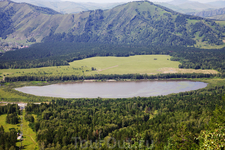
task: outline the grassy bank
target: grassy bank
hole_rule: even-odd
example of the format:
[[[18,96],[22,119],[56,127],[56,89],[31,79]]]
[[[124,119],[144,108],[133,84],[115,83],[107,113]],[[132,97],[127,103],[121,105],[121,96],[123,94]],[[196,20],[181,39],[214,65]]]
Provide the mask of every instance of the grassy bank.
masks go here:
[[[44,81],[45,82],[39,81],[34,81],[30,82],[15,82],[5,83],[4,85],[0,86],[0,101],[18,102],[45,102],[53,99],[55,98],[47,97],[39,97],[32,95],[23,93],[15,90],[14,88],[18,87],[27,86],[38,86],[43,85],[41,86],[47,85],[52,83],[53,84],[55,82],[50,82],[48,83]]]

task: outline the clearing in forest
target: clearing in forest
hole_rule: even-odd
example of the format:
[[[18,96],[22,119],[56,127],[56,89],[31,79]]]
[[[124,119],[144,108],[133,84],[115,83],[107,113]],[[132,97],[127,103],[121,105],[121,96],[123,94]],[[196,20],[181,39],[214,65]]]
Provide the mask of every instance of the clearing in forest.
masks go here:
[[[81,75],[104,74],[146,74],[169,73],[219,73],[214,70],[206,70],[184,69],[179,69],[178,66],[181,63],[177,61],[170,61],[171,56],[165,55],[135,55],[137,56],[123,57],[94,57],[81,60],[76,60],[78,61],[71,62],[69,66],[57,66],[37,68],[25,69],[0,69],[0,81],[6,76],[12,77],[13,76],[54,76],[75,75]]]
[[[218,73],[217,71],[213,70],[206,70],[184,69],[179,69],[178,65],[181,64],[177,61],[172,61],[170,60],[171,56],[165,55],[136,55],[138,56],[122,57],[95,57],[77,61],[70,63],[70,65],[74,67],[83,66],[92,67],[96,68],[96,71],[93,71],[85,73],[86,75],[95,74],[133,74],[137,73],[142,74],[147,74],[168,73]]]

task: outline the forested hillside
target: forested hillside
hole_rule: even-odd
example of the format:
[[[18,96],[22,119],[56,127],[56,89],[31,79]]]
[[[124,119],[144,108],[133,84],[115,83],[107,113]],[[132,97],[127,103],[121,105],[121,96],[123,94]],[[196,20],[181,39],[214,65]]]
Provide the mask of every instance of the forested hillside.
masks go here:
[[[76,101],[62,100],[52,101],[51,103],[38,105],[32,104],[28,104],[26,111],[29,114],[35,114],[39,116],[35,121],[30,123],[30,125],[37,134],[37,140],[42,148],[50,149],[59,148],[64,149],[75,148],[75,137],[79,137],[77,146],[82,147],[80,144],[80,140],[89,140],[88,144],[83,142],[83,147],[87,145],[89,147],[93,146],[100,150],[99,145],[91,145],[95,140],[99,141],[105,139],[101,144],[102,145],[101,149],[110,149],[107,145],[107,139],[114,138],[122,142],[118,145],[118,142],[114,148],[115,149],[119,149],[120,147],[129,148],[129,144],[134,148],[137,146],[145,149],[153,147],[156,149],[198,149],[211,140],[215,143],[208,144],[209,147],[218,144],[222,145],[219,140],[219,135],[224,129],[224,119],[220,120],[218,119],[223,116],[224,112],[223,108],[219,107],[224,105],[225,101],[221,99],[224,94],[224,86],[219,87],[215,87],[207,90],[203,89],[198,91],[186,92],[174,95],[143,98],[139,97],[124,99],[103,99],[99,98],[95,99],[77,99]],[[205,137],[211,134],[215,134],[213,139],[206,139]],[[143,140],[142,146],[138,144],[140,140]],[[215,104],[219,105],[216,108]],[[216,134],[215,130],[218,130]],[[108,141],[110,144],[112,141]]]
[[[5,24],[1,25],[5,28],[1,36],[4,38],[22,41],[33,38],[33,40],[46,42],[53,41],[81,42],[98,43],[128,44],[157,45],[180,45],[193,46],[197,44],[204,45],[222,45],[223,43],[225,28],[211,20],[208,20],[198,17],[191,16],[178,13],[166,8],[147,1],[139,1],[127,3],[108,10],[99,10],[82,12],[78,14],[69,14],[63,15],[49,9],[25,4],[27,3],[19,4],[6,0],[0,2],[0,11],[4,17],[2,20]]]

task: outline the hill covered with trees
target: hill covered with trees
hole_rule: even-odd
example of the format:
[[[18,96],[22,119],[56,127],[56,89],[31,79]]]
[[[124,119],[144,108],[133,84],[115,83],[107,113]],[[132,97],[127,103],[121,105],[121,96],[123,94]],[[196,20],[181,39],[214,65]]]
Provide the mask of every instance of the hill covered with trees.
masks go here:
[[[110,149],[107,143],[112,144],[110,147],[116,146],[113,149],[127,148],[136,146],[143,149],[151,148],[158,149],[198,149],[204,147],[206,143],[210,142],[206,147],[224,146],[220,141],[220,137],[223,138],[224,124],[223,116],[225,112],[223,108],[219,106],[223,106],[225,101],[222,98],[224,94],[224,86],[221,86],[206,90],[204,89],[198,91],[188,92],[167,96],[150,97],[146,98],[137,97],[125,99],[78,99],[74,101],[68,100],[54,100],[48,104],[44,103],[40,105],[28,104],[25,111],[29,114],[35,114],[39,116],[34,122],[30,121],[30,125],[37,134],[37,140],[41,148],[52,149],[74,149],[76,145],[79,148],[86,146],[104,150]],[[113,142],[112,138],[116,139],[116,144],[111,142]],[[74,142],[77,136],[77,144]],[[80,141],[83,141],[82,145],[80,145]],[[140,140],[144,143],[139,144]],[[100,144],[100,140],[104,140]],[[209,136],[213,134],[215,136]]]
[[[180,45],[193,46],[196,44],[201,43],[207,45],[222,45],[223,43],[225,28],[211,20],[182,14],[173,11],[165,7],[146,1],[139,1],[123,4],[108,10],[100,10],[82,12],[78,14],[60,14],[50,9],[39,7],[24,3],[19,4],[8,0],[0,1],[0,12],[3,17],[1,17],[2,26],[1,28],[0,37],[4,38],[17,40],[21,41],[33,38],[33,40],[46,42],[53,41],[81,42],[98,43],[128,44],[157,45]]]

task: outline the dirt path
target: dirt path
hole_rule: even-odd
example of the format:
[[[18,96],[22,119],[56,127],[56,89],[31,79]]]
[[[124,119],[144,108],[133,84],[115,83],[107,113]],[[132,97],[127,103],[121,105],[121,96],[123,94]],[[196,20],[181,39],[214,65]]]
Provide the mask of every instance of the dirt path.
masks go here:
[[[113,68],[118,67],[118,65],[117,65],[115,66],[114,66],[102,69],[96,71],[102,71]]]
[[[37,144],[31,136],[32,135],[29,135],[32,141],[36,144]]]

